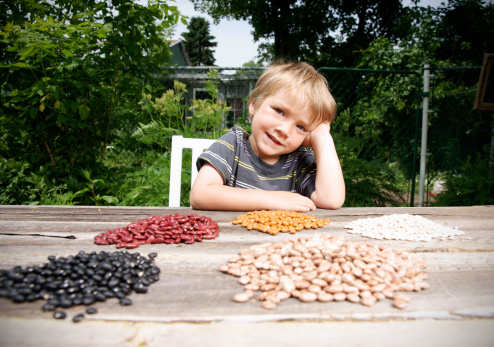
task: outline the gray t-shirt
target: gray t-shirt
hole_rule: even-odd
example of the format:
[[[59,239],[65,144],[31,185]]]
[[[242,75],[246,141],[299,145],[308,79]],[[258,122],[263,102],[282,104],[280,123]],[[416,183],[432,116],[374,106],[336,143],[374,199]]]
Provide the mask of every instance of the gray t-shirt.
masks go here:
[[[270,191],[283,191],[296,192],[309,198],[315,190],[316,164],[312,149],[307,147],[300,147],[291,153],[282,155],[277,163],[270,165],[259,159],[252,149],[249,139],[249,134],[239,127],[233,127],[230,131],[215,142],[199,157],[196,164],[199,171],[206,161],[213,166],[222,177],[224,185],[248,189],[260,189]]]

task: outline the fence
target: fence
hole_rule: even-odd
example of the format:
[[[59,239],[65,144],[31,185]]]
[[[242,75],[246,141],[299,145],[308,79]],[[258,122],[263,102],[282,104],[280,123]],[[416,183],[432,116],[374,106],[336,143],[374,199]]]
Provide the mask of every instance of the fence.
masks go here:
[[[351,155],[361,160],[379,162],[382,166],[397,165],[408,181],[406,204],[414,205],[416,197],[415,185],[419,161],[422,103],[424,95],[429,99],[428,123],[428,141],[426,151],[427,166],[425,189],[421,194],[426,206],[429,202],[428,187],[440,177],[440,172],[454,172],[470,157],[475,157],[491,144],[492,132],[491,116],[484,111],[473,111],[473,105],[481,67],[433,67],[431,71],[430,92],[423,94],[421,72],[389,70],[369,70],[325,67],[318,70],[326,76],[332,93],[338,104],[338,115],[331,128],[339,151],[347,149]],[[264,68],[225,68],[213,67],[220,72],[217,84],[220,99],[226,102],[233,109],[224,118],[222,127],[229,127],[247,116],[247,98]],[[205,85],[210,67],[167,67],[160,78],[166,89],[172,89],[174,79],[186,83],[188,92],[183,103],[191,105],[191,99],[208,98]]]

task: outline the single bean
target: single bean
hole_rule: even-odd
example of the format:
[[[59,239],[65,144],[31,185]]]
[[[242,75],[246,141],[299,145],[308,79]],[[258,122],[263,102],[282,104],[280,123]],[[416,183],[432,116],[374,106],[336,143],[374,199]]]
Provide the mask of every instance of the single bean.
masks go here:
[[[194,243],[195,241],[194,242],[194,237],[186,234],[181,234],[180,236],[181,240],[185,242],[186,243]]]
[[[303,292],[298,298],[300,301],[305,302],[312,302],[317,300],[318,299],[318,295],[316,293],[312,292]]]
[[[156,244],[165,243],[165,239],[163,238],[155,238],[152,242],[152,244]]]
[[[321,291],[317,293],[318,297],[318,301],[323,302],[328,302],[333,301],[333,295],[328,293],[324,291]]]
[[[156,231],[155,230],[151,228],[147,228],[145,232],[145,234],[149,236],[150,235],[156,235]]]
[[[265,309],[270,309],[268,310],[275,309],[277,306],[278,305],[274,302],[269,300],[262,302],[262,307]]]
[[[372,295],[368,296],[362,297],[361,303],[366,306],[373,306],[377,301],[377,299]]]
[[[360,296],[356,293],[350,293],[346,295],[346,299],[351,302],[356,303],[360,302],[361,300]]]
[[[239,302],[245,302],[249,300],[249,299],[253,297],[253,292],[248,290],[247,291],[240,293],[236,293],[238,294],[234,295],[234,301]]]
[[[108,240],[106,240],[100,237],[95,237],[94,242],[99,245],[108,245]]]
[[[393,298],[395,300],[402,300],[408,302],[411,300],[411,296],[405,293],[404,293],[396,292],[398,293],[394,293]]]
[[[347,294],[343,293],[344,292],[341,292],[333,294],[333,297],[334,301],[343,301],[347,299]]]
[[[394,299],[393,303],[394,307],[395,307],[399,309],[405,309],[407,307],[408,303],[408,301],[401,299]]]
[[[54,318],[57,319],[65,319],[66,317],[66,313],[62,311],[55,311],[53,315]]]
[[[127,243],[132,242],[133,238],[129,236],[123,235],[120,238],[120,239],[122,242],[126,242]]]
[[[130,249],[137,248],[140,244],[134,241],[133,242],[127,243],[125,244],[125,248]]]

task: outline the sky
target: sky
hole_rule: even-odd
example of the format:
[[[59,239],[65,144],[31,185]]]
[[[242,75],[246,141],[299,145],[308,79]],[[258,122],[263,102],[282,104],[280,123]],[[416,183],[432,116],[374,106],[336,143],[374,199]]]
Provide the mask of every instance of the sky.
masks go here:
[[[247,21],[240,21],[222,20],[215,26],[211,17],[204,13],[195,11],[192,3],[188,0],[169,1],[169,5],[176,6],[181,13],[189,17],[204,17],[210,24],[210,34],[215,37],[216,46],[214,56],[216,60],[215,65],[222,67],[241,67],[243,64],[252,60],[256,60],[258,43],[255,43],[251,34],[252,28]],[[421,0],[419,6],[430,6],[437,7],[443,2],[447,2],[447,0]],[[181,33],[188,31],[186,26],[181,23],[176,27],[173,39],[181,39]],[[403,0],[403,4],[407,6],[411,4],[411,0]]]

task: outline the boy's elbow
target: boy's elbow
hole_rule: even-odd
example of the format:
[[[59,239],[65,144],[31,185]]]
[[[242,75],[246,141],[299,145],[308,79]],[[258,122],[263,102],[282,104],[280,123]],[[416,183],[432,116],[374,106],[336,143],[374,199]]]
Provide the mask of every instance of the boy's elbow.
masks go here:
[[[201,199],[199,198],[197,193],[192,189],[190,194],[189,196],[189,200],[190,206],[194,209],[203,209],[202,206]]]
[[[340,203],[334,202],[336,203],[330,203],[325,206],[321,207],[320,208],[332,210],[334,210],[338,209],[343,205],[344,201]]]
[[[192,209],[200,209],[196,201],[191,198],[189,200],[190,205]]]
[[[344,201],[330,201],[326,202],[320,203],[315,203],[315,205],[319,208],[323,209],[334,210],[338,209],[343,205]]]
[[[208,192],[201,189],[196,189],[192,188],[189,197],[189,201],[190,205],[193,209],[202,210],[211,210],[215,209],[215,206],[216,205],[212,204],[212,200],[209,193]]]
[[[317,195],[312,197],[312,199],[317,207],[322,209],[335,210],[340,208],[343,206],[345,199],[345,195],[337,197],[326,197],[322,199],[317,196]]]

